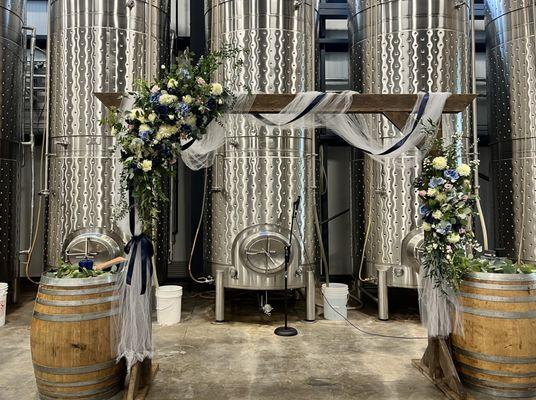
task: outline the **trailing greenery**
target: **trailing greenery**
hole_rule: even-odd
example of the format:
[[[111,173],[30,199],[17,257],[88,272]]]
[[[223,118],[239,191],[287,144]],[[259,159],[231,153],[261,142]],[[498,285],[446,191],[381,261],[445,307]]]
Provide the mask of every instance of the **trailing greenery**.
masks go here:
[[[470,272],[496,273],[501,274],[529,274],[536,273],[536,265],[526,264],[518,264],[506,258],[480,258],[458,257],[454,261],[460,268]]]
[[[424,270],[428,277],[432,278],[436,286],[446,293],[452,290],[457,291],[460,283],[467,270],[466,265],[454,261],[481,249],[475,238],[471,228],[471,219],[476,213],[474,207],[476,198],[472,191],[471,177],[478,165],[477,161],[467,164],[461,161],[462,139],[461,133],[456,133],[453,138],[452,143],[447,143],[441,138],[436,138],[434,145],[434,155],[426,158],[423,162],[423,169],[415,184],[421,204],[419,211],[423,222],[422,226],[424,231],[424,255],[422,261]],[[437,127],[430,123],[429,134],[436,135]]]
[[[105,275],[116,272],[116,266],[112,267],[111,271],[101,271],[93,270],[82,268],[77,265],[70,264],[60,259],[58,262],[58,267],[55,269],[47,272],[47,276],[58,278],[84,278],[95,277]]]
[[[162,65],[163,77],[152,82],[142,81],[138,82],[136,91],[130,94],[135,99],[134,108],[123,113],[113,112],[102,122],[110,127],[117,140],[117,146],[123,168],[121,178],[123,198],[113,214],[117,220],[123,218],[129,210],[129,202],[126,194],[130,190],[140,219],[143,223],[145,233],[151,235],[153,231],[153,224],[157,219],[162,203],[168,202],[165,188],[167,179],[174,174],[173,166],[180,155],[182,145],[190,141],[199,139],[205,134],[210,123],[219,119],[234,103],[236,99],[233,93],[219,83],[212,81],[214,74],[227,60],[232,68],[239,68],[243,61],[238,57],[241,51],[229,46],[223,46],[221,51],[210,53],[200,58],[197,63],[193,63],[193,55],[187,51],[177,59],[177,63],[168,71],[166,67]]]

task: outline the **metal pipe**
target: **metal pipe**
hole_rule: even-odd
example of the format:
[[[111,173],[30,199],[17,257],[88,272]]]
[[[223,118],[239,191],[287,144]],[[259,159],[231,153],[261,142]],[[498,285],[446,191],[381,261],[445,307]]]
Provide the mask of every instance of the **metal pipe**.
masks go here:
[[[23,26],[22,30],[31,32],[30,51],[29,95],[30,131],[30,141],[20,143],[25,146],[29,146],[30,150],[31,164],[30,163],[31,173],[31,188],[30,211],[30,228],[28,249],[20,251],[20,254],[29,254],[30,252],[34,234],[35,200],[35,141],[33,107],[34,99],[34,72],[35,60],[36,38],[36,29],[32,27]]]
[[[47,43],[46,58],[46,69],[45,92],[45,126],[44,139],[43,143],[45,156],[44,159],[44,168],[43,166],[44,177],[40,177],[44,187],[40,190],[39,195],[47,197],[50,195],[49,184],[49,179],[50,175],[49,168],[49,160],[51,155],[49,151],[50,143],[50,78],[51,80],[50,72],[51,68],[50,67],[51,54],[50,49],[50,42]],[[51,23],[50,12],[51,6],[49,3],[47,10],[47,38],[51,39]]]
[[[484,250],[488,250],[489,246],[487,227],[481,204],[480,197],[479,168],[477,167],[474,171],[474,193],[476,197],[476,204],[481,226],[483,238],[483,246]],[[471,0],[470,4],[471,12],[471,47],[472,79],[472,87],[473,93],[477,93],[476,61],[476,40],[475,17],[475,0]],[[477,163],[479,159],[478,142],[478,109],[477,98],[475,98],[472,105],[473,113],[473,160]]]

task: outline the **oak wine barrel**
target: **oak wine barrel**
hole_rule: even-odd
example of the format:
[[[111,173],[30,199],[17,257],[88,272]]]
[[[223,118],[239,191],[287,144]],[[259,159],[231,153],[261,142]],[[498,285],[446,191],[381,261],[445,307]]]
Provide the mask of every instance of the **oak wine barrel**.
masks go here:
[[[452,334],[453,355],[459,374],[466,385],[474,389],[491,395],[512,398],[525,398],[536,396],[536,274],[514,274],[472,273],[465,278],[461,285],[459,294],[463,310],[463,336]]]
[[[109,399],[123,389],[126,371],[124,363],[116,363],[115,344],[117,340],[115,332],[111,324],[111,318],[118,313],[118,299],[113,295],[117,276],[112,274],[80,279],[68,278],[61,279],[49,277],[45,274],[41,279],[31,324],[31,351],[39,397],[43,400],[54,399],[90,399],[94,400]]]

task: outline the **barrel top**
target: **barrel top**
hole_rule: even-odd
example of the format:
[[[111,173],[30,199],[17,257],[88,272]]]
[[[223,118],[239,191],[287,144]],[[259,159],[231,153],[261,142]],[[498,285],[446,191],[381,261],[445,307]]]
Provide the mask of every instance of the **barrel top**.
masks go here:
[[[81,278],[57,278],[44,273],[41,278],[40,283],[45,285],[62,286],[68,287],[89,286],[93,286],[116,282],[118,274],[107,274],[95,277]]]
[[[536,273],[526,274],[510,274],[492,273],[474,272],[467,274],[468,279],[469,278],[483,280],[488,280],[500,282],[513,282],[520,281],[525,282],[532,281],[536,281]]]

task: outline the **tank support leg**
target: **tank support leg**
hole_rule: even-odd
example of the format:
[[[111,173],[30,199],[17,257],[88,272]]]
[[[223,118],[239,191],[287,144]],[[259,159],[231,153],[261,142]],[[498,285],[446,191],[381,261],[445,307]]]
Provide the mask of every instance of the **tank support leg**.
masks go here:
[[[223,275],[223,271],[217,271],[215,278],[216,291],[215,296],[215,318],[216,322],[224,322],[225,295],[224,288]]]
[[[388,300],[387,272],[386,270],[379,270],[378,273],[378,318],[385,321],[389,319]]]
[[[306,303],[306,316],[305,320],[309,322],[313,322],[316,318],[315,295],[315,279],[313,270],[306,271],[307,276],[307,280]]]

